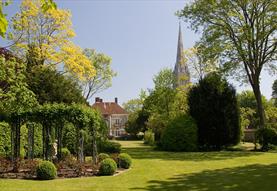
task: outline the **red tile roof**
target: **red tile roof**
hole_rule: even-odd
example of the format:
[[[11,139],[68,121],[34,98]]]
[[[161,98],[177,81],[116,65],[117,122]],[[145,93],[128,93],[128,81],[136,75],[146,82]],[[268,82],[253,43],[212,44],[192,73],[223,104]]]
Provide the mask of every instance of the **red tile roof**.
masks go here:
[[[121,106],[114,102],[96,102],[91,106],[94,108],[99,110],[102,114],[103,115],[120,114],[128,114],[128,112],[124,110]]]

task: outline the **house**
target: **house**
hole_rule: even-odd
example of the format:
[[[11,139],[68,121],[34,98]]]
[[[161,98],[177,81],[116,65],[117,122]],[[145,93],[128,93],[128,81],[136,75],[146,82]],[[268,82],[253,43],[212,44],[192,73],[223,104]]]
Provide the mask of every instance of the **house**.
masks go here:
[[[114,102],[103,102],[103,100],[98,97],[95,98],[95,102],[92,106],[92,108],[99,110],[100,112],[103,116],[109,128],[109,136],[114,137],[120,137],[126,135],[127,133],[125,130],[125,125],[128,119],[128,112],[123,109],[118,103],[118,98],[115,98]]]

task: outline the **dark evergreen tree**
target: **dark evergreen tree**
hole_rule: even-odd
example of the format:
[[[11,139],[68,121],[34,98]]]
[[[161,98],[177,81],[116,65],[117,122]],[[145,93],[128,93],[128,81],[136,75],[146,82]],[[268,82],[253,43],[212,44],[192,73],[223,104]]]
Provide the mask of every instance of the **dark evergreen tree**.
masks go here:
[[[37,99],[40,104],[47,103],[84,103],[86,102],[82,95],[80,87],[76,81],[68,76],[62,75],[57,71],[47,66],[37,65],[39,66],[33,66],[31,70],[28,71],[27,76],[27,82],[30,90],[32,90],[36,95]]]
[[[198,128],[198,138],[200,149],[214,150],[218,150],[226,146],[233,145],[238,143],[240,139],[240,130],[239,113],[238,106],[235,89],[224,79],[220,75],[213,73],[208,75],[190,90],[188,97],[189,111],[191,115],[196,121]]]

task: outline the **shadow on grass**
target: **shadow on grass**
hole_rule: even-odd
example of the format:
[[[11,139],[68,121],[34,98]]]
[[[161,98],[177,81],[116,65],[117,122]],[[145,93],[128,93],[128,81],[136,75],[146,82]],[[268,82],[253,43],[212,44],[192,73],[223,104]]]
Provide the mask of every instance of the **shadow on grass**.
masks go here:
[[[126,152],[132,156],[132,158],[137,159],[155,159],[170,160],[191,161],[197,161],[218,160],[223,160],[240,157],[247,157],[264,154],[260,152],[240,151],[232,151],[210,152],[168,152],[152,150],[154,149],[151,147],[138,147],[136,148],[123,148],[123,152]]]
[[[165,181],[159,181],[153,180],[148,182],[148,186],[143,188],[138,187],[131,190],[133,190],[166,191],[261,191],[275,191],[277,188],[277,162],[276,164],[266,165],[259,165],[259,164],[240,167],[232,168],[228,168],[216,170],[211,170],[203,171],[199,173],[189,174],[182,174],[171,178]]]

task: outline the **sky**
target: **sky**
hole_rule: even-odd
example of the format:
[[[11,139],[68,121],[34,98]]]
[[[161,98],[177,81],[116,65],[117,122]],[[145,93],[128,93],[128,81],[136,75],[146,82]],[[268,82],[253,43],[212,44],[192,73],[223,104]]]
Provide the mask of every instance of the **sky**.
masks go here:
[[[153,88],[153,76],[166,67],[173,68],[176,60],[178,31],[179,20],[175,13],[178,10],[182,9],[189,0],[56,0],[59,8],[69,9],[72,14],[73,27],[77,35],[73,41],[82,48],[92,48],[99,52],[104,53],[112,58],[112,69],[118,74],[113,80],[112,87],[94,96],[95,97],[100,97],[105,101],[114,101],[114,97],[118,97],[120,104],[138,96],[141,89]],[[181,22],[184,48],[191,48],[201,35],[195,33],[189,29],[187,23]],[[261,77],[261,88],[262,94],[269,98],[271,97],[273,80],[277,78],[270,76],[264,71]],[[15,14],[18,9],[20,4],[20,0],[14,0],[12,4],[5,8],[4,11],[9,17]],[[232,79],[233,85],[237,88],[238,92],[251,88],[248,86],[241,86]],[[7,44],[0,38],[0,46]],[[95,102],[92,98],[91,103]]]

